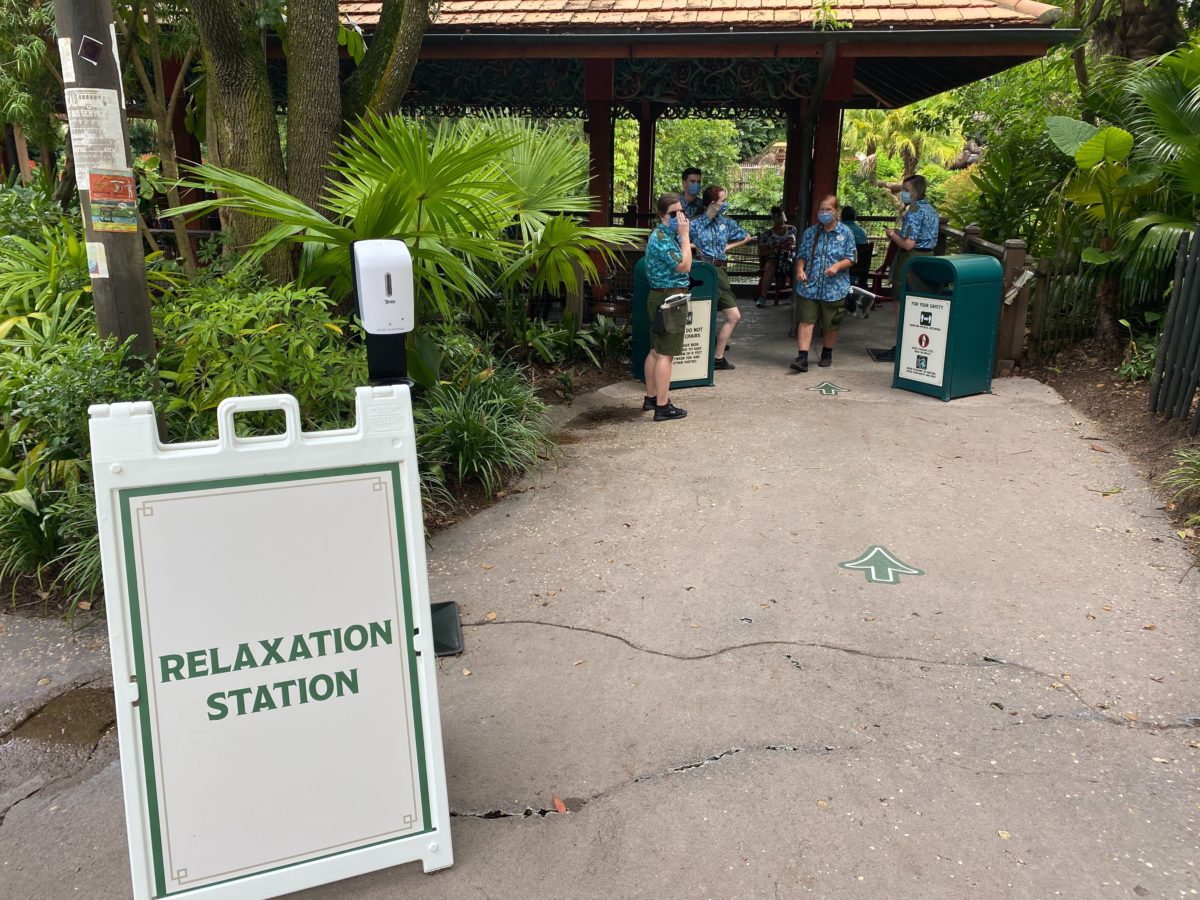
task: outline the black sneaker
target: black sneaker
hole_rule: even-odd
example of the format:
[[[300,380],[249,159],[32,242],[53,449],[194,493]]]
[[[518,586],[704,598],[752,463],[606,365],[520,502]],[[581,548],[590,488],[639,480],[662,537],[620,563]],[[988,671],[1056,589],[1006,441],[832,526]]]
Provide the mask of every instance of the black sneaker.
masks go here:
[[[832,364],[832,352],[823,352],[819,362],[819,367],[830,367]]]
[[[790,368],[798,372],[803,373],[808,371],[808,359],[807,354],[799,354],[790,364]]]
[[[714,358],[714,370],[732,370],[736,368],[734,364],[730,363],[725,357]]]
[[[643,402],[642,411],[650,411],[656,408],[656,397],[645,396]]]
[[[685,410],[675,407],[672,403],[668,402],[665,406],[659,407],[655,406],[654,421],[657,422],[686,418],[687,414]]]

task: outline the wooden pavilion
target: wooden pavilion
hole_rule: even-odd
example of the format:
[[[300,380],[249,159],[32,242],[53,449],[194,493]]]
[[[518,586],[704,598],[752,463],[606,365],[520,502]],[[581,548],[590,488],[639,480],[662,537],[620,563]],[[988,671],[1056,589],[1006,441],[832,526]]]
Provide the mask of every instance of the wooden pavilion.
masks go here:
[[[613,122],[621,115],[640,122],[637,208],[647,214],[653,201],[655,124],[660,117],[735,117],[752,115],[785,118],[788,124],[784,208],[811,211],[820,196],[836,189],[842,110],[902,106],[1044,55],[1048,48],[1075,35],[1071,30],[1053,27],[1061,9],[1033,0],[840,0],[823,15],[805,0],[442,0],[437,18],[429,28],[404,105],[408,110],[448,116],[499,108],[540,117],[581,117],[585,122],[590,144],[592,192],[599,202],[592,224],[612,222]],[[342,15],[369,32],[379,19],[379,0],[342,0]]]

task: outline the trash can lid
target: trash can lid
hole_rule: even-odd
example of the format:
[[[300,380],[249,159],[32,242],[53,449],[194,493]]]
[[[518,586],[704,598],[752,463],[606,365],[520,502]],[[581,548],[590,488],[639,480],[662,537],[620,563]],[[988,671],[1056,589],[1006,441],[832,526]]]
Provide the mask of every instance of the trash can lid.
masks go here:
[[[926,281],[943,283],[952,282],[959,287],[972,284],[987,283],[1001,283],[1004,272],[999,261],[993,257],[981,254],[953,254],[944,256],[914,256],[910,262],[911,270]]]

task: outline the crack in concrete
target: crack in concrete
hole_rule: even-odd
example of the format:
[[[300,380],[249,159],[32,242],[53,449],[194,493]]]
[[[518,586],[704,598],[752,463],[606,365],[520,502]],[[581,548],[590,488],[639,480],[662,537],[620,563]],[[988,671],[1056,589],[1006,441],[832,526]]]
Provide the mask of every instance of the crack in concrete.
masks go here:
[[[1057,675],[1022,664],[983,655],[976,660],[955,661],[923,658],[905,655],[875,653],[843,645],[812,641],[788,640],[764,640],[731,645],[702,654],[681,654],[640,645],[621,635],[583,626],[523,619],[509,619],[500,621],[480,621],[463,623],[462,628],[489,627],[508,625],[533,625],[589,634],[616,640],[638,652],[679,661],[702,661],[740,650],[764,647],[788,646],[823,650],[882,661],[912,662],[924,666],[940,666],[954,668],[975,668],[1008,667],[1060,684],[1100,722],[1130,729],[1152,732],[1171,729],[1200,728],[1200,716],[1177,716],[1171,721],[1151,721],[1133,720],[1108,714],[1098,705],[1088,702],[1076,688]],[[788,656],[793,666],[803,668]]]
[[[854,750],[854,747],[833,747],[822,743],[806,747],[800,747],[782,744],[766,744],[748,747],[733,747],[715,754],[706,755],[703,759],[670,767],[666,769],[637,776],[614,784],[585,798],[568,798],[563,801],[569,812],[576,812],[589,803],[603,798],[626,787],[709,766],[738,753],[774,752],[825,755],[841,750]],[[451,818],[475,818],[489,820],[514,818],[527,819],[537,816],[543,818],[551,814],[559,814],[556,808],[539,808],[528,804],[518,808],[503,809],[499,808],[483,811],[450,811]]]

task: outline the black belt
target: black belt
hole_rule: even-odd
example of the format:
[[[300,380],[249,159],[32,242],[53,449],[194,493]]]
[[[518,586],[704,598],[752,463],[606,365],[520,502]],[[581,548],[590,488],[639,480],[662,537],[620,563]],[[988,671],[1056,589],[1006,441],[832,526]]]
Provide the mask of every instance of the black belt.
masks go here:
[[[914,248],[911,252],[915,253],[924,254],[931,254],[935,252],[935,248],[921,249],[923,248]]]
[[[706,262],[717,267],[727,267],[727,260],[724,260],[701,256],[701,261]]]

